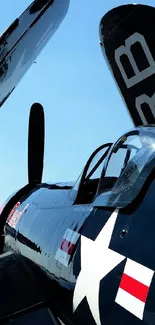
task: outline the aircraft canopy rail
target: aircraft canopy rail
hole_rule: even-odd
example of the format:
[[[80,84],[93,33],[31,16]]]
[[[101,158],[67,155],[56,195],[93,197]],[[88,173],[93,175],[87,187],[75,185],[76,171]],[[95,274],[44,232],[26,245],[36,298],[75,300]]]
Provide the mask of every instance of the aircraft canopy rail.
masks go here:
[[[83,204],[87,203],[91,203],[96,194],[99,182],[99,181],[103,167],[103,163],[112,145],[112,143],[106,143],[97,148],[92,154],[88,160],[83,170],[75,184],[72,190],[72,194],[77,192],[75,203],[76,204],[82,203]]]
[[[121,207],[123,208],[135,200],[135,199],[140,192],[146,180],[151,173],[155,166],[155,126],[145,126],[134,129],[133,131],[129,132],[119,139],[112,147],[105,161],[96,197],[93,203],[94,206]],[[112,180],[107,186],[107,179]]]

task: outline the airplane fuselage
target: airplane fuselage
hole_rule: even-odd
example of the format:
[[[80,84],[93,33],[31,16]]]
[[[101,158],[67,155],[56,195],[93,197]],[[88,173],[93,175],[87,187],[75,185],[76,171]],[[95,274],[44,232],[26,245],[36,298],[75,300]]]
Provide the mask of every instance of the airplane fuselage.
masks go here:
[[[52,317],[55,317],[54,324],[59,325],[59,318],[66,325],[96,325],[124,325],[155,324],[155,309],[154,305],[155,293],[155,256],[154,252],[155,238],[155,207],[154,203],[155,183],[155,129],[154,125],[136,128],[123,136],[113,145],[109,143],[97,148],[89,159],[77,183],[42,184],[44,141],[44,119],[41,105],[35,103],[33,107],[33,114],[30,114],[28,150],[28,174],[29,184],[11,196],[5,203],[0,215],[0,323],[5,324],[13,320],[13,325],[26,323],[20,316],[31,314],[28,323],[38,325],[50,325]],[[154,13],[151,7],[130,5],[116,9],[103,18],[100,25],[101,45],[127,103],[131,103],[128,108],[135,124],[154,121],[154,95],[147,83],[149,77],[154,78],[154,34],[148,29],[145,36],[144,17],[146,13],[146,23]],[[36,0],[26,10],[9,28],[0,38],[0,106],[4,103],[62,21],[68,10],[69,0]],[[32,312],[41,308],[43,312],[37,316],[37,320]],[[139,23],[140,29],[138,35],[135,23]],[[44,307],[50,311],[48,315],[44,313]],[[138,52],[132,47],[138,44]],[[138,65],[139,57],[144,65]],[[151,27],[155,25],[153,18]],[[132,68],[128,76],[128,68]]]
[[[19,265],[25,271],[25,279],[29,277],[30,271],[35,280],[33,286],[31,282],[32,293],[37,282],[38,300],[44,299],[47,303],[55,308],[58,316],[63,319],[69,324],[100,324],[138,324],[142,318],[147,324],[151,324],[150,316],[154,309],[152,302],[155,292],[155,282],[154,278],[155,262],[154,250],[155,208],[153,204],[155,188],[155,180],[144,195],[141,205],[137,203],[132,209],[118,210],[94,207],[90,204],[82,205],[74,204],[74,189],[61,185],[60,190],[57,186],[44,184],[29,192],[19,199],[15,208],[9,216],[5,228],[5,251],[12,251]],[[133,279],[138,288],[133,295],[133,308],[130,300],[128,287],[123,289],[126,294],[126,304],[121,303],[120,293],[123,276],[129,266],[133,272],[138,269],[146,277],[145,272],[150,274],[150,284],[141,284],[138,289],[139,282]],[[21,281],[16,282],[16,291],[21,290]],[[134,304],[139,300],[139,309],[134,310]],[[6,213],[4,208],[2,214]],[[149,240],[146,239],[149,233]],[[143,295],[142,291],[146,291]]]

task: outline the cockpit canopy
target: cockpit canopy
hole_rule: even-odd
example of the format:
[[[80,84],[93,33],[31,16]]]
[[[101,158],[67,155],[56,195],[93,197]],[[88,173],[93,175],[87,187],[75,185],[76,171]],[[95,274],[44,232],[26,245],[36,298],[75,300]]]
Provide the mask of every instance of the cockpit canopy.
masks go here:
[[[141,126],[143,127],[138,127],[122,136],[115,144],[108,143],[100,147],[92,154],[87,163],[81,176],[75,185],[75,189],[78,187],[77,195],[75,203],[86,204],[91,203],[96,206],[119,207],[125,207],[135,199],[141,190],[146,180],[151,173],[155,165],[155,126]]]

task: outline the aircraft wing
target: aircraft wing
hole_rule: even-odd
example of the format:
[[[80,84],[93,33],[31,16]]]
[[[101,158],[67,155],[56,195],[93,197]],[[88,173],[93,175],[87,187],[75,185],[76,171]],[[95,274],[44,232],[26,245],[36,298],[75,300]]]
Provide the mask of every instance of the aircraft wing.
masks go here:
[[[113,9],[106,14],[102,19],[100,23],[100,38],[102,50],[104,56],[121,93],[133,122],[136,126],[149,123],[150,124],[155,123],[155,37],[154,33],[155,27],[155,8],[150,6],[133,4],[135,5],[124,5]]]
[[[65,16],[68,10],[70,0],[35,0],[23,13],[18,19],[16,19],[0,38],[0,107],[2,105],[12,92],[34,61],[44,47],[55,32],[61,23]]]
[[[13,325],[40,325],[44,324],[49,325],[60,325],[62,324],[51,307],[49,308],[44,298],[45,298],[44,290],[41,290],[40,281],[40,274],[37,270],[37,265],[36,268],[36,278],[28,268],[24,260],[19,255],[9,251],[0,255],[0,286],[1,290],[0,301],[1,306],[0,319],[0,324],[8,325],[6,324],[10,323]]]

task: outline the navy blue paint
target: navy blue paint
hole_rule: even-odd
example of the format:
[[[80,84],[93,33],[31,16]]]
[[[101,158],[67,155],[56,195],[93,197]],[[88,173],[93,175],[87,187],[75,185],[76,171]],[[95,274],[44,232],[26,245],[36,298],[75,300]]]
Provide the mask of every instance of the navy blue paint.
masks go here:
[[[69,190],[52,190],[47,188],[42,191],[37,190],[38,196],[33,194],[25,200],[22,198],[21,211],[27,203],[31,205],[21,218],[16,228],[16,236],[12,235],[11,228],[6,225],[6,231],[7,235],[5,248],[14,249],[20,261],[20,253],[23,259],[24,253],[27,261],[23,266],[30,269],[39,283],[40,290],[43,290],[47,300],[50,306],[54,306],[59,313],[65,315],[75,324],[83,324],[88,318],[91,324],[95,324],[90,314],[87,317],[84,311],[90,313],[87,303],[84,299],[73,316],[72,305],[73,292],[77,277],[80,271],[80,239],[78,242],[75,253],[70,262],[69,267],[65,267],[55,260],[55,253],[67,228],[73,229],[79,232],[83,235],[94,240],[104,226],[111,214],[112,210],[100,208],[93,208],[90,213],[86,212],[88,206],[74,206],[70,199]],[[141,196],[141,204],[135,202],[131,210],[124,209],[118,216],[110,245],[111,249],[150,268],[155,270],[154,245],[155,221],[154,223],[155,210],[155,206],[150,203],[154,200],[155,186],[154,176],[152,176],[146,190]],[[100,308],[101,318],[105,324],[115,324],[116,319],[120,324],[131,324],[131,320],[134,325],[140,324],[140,320],[125,310],[114,302],[124,267],[125,261],[123,261],[105,278],[101,281],[100,292]],[[150,321],[150,314],[153,310],[152,299],[155,293],[155,279],[153,279],[147,302],[144,316],[147,324],[152,324]],[[119,232],[125,227],[129,228],[126,236],[122,238]],[[23,252],[23,245],[31,249],[32,250]],[[48,198],[49,208],[45,207],[47,203],[44,197]],[[26,238],[25,242],[19,240],[20,236]],[[63,205],[60,204],[62,196],[66,198],[63,201]],[[113,310],[115,317],[111,314],[109,314],[109,310]],[[59,203],[57,206],[55,199],[56,195]],[[30,261],[37,263],[35,268]],[[110,289],[110,295],[104,295]],[[29,241],[33,243],[34,247],[29,245]],[[36,251],[35,247],[40,247],[40,250]],[[146,238],[146,231],[149,239]],[[17,252],[15,247],[19,247]]]
[[[27,210],[23,213],[14,230],[7,223],[5,227],[5,250],[12,250],[18,260],[20,266],[25,273],[26,279],[30,271],[33,276],[38,286],[43,298],[47,303],[50,308],[54,307],[59,316],[65,318],[65,324],[69,319],[74,325],[83,324],[89,320],[90,325],[95,323],[89,310],[86,299],[82,300],[74,315],[72,310],[73,298],[73,293],[77,278],[81,269],[80,255],[81,243],[79,238],[69,263],[68,268],[56,260],[55,256],[67,228],[71,229],[88,238],[95,240],[114,210],[113,208],[103,207],[95,207],[91,204],[84,205],[80,204],[76,204],[72,195],[73,189],[61,183],[61,186],[46,184],[34,185],[30,192],[27,187],[18,200],[21,204],[18,208],[19,213],[28,205]],[[155,187],[155,171],[151,165],[150,173],[145,174],[146,178],[144,185],[138,195],[128,207],[121,209],[118,215],[110,244],[111,249],[155,271],[154,243],[155,223],[154,219],[155,213],[154,199]],[[139,319],[115,303],[115,299],[124,267],[126,261],[123,261],[102,280],[101,279],[99,296],[100,316],[103,324],[115,324],[116,321],[121,324],[131,324],[136,325],[140,323]],[[153,278],[144,313],[144,318],[147,324],[152,324],[153,310],[152,300],[155,293],[155,279]],[[19,289],[17,280],[17,293]],[[108,313],[111,309],[114,313]],[[106,292],[110,292],[110,294],[105,295]],[[29,302],[29,295],[26,300]],[[125,231],[125,236],[121,233]]]
[[[61,318],[65,324],[79,325],[86,324],[95,324],[85,297],[73,314],[73,294],[78,275],[81,269],[81,241],[79,237],[67,267],[54,258],[67,228],[71,229],[88,238],[95,240],[114,210],[114,208],[93,206],[93,201],[89,204],[80,204],[80,189],[84,182],[88,164],[87,164],[79,182],[73,188],[71,184],[29,184],[17,192],[8,199],[0,218],[0,250],[4,252],[0,256],[0,322],[6,323],[10,316],[16,319],[13,324],[33,321],[34,314],[28,312],[34,304],[37,310],[36,319],[38,323],[43,319],[49,323],[48,317],[44,310],[40,313],[39,306],[45,305],[49,307],[53,314]],[[119,211],[109,247],[113,250],[155,271],[155,256],[154,252],[155,236],[155,207],[154,203],[155,191],[155,177],[154,160],[152,159],[146,167],[149,172],[144,175],[145,181],[140,191],[128,206]],[[0,52],[0,59],[3,64],[2,74],[4,79],[11,75],[24,50],[26,49],[25,60],[27,68],[34,58],[30,56],[30,49],[36,56],[37,52],[33,49],[34,39],[38,41],[42,35],[52,23],[50,14],[53,6],[58,0],[39,2],[39,7],[30,6],[24,14],[22,24],[18,27],[18,20],[14,26],[14,31],[10,35],[8,30],[0,41],[2,46],[2,41],[9,40],[8,45],[4,42],[4,52]],[[138,325],[142,322],[133,315],[114,302],[125,264],[126,259],[100,281],[99,303],[101,322],[105,325]],[[154,304],[155,294],[155,277],[153,277],[144,312],[144,319],[143,324],[155,325],[155,308]],[[21,202],[17,211],[22,211],[28,205],[26,210],[20,218],[14,229],[6,221],[11,210],[17,202]],[[59,7],[60,12],[54,16],[54,32],[67,11],[69,1],[62,0]],[[104,173],[113,148],[110,144],[103,170],[102,176],[104,179]],[[41,25],[37,24],[39,16],[44,10],[44,29],[39,29]],[[118,16],[112,15],[112,26],[116,24]],[[32,24],[34,28],[29,31],[31,38],[26,34],[27,28]],[[106,28],[111,29],[111,20],[106,22]],[[7,88],[2,102],[12,89]],[[13,65],[8,61],[11,54]],[[136,125],[138,117],[134,116]],[[125,9],[131,9],[131,5]],[[15,51],[11,53],[13,46]],[[50,1],[52,6],[49,6]]]

